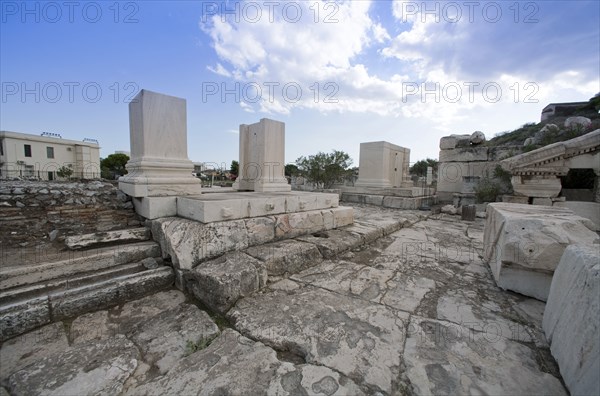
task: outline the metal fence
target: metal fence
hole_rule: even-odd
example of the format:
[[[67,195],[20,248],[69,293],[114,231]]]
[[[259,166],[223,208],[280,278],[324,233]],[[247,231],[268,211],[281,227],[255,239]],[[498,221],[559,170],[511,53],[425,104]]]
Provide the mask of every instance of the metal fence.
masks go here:
[[[42,180],[47,181],[77,179],[100,179],[101,175],[100,171],[74,171],[68,178],[59,176],[56,170],[25,169],[4,169],[0,168],[0,179],[9,180],[13,179],[32,180]]]

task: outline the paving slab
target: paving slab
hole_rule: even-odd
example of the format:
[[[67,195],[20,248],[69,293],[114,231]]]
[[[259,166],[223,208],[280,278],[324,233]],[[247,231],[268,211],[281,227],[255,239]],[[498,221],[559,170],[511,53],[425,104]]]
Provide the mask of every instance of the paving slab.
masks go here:
[[[34,363],[10,375],[5,384],[10,394],[63,395],[112,395],[120,393],[126,381],[134,372],[140,359],[140,355],[134,344],[123,336],[118,336],[109,340],[88,342],[73,348],[69,348],[60,353],[42,357]]]
[[[369,301],[380,303],[407,312],[413,312],[417,308],[425,294],[435,287],[435,282],[429,278],[408,276],[392,269],[379,269],[346,261],[337,260],[325,262],[291,277],[292,280],[320,287],[334,292],[359,298]]]
[[[58,322],[40,328],[25,334],[16,337],[3,343],[0,349],[0,381],[4,380],[13,373],[33,363],[43,355],[49,355],[63,351],[69,347],[66,331],[62,322]]]
[[[300,356],[308,363],[326,366],[343,374],[375,391],[390,393],[396,390],[405,336],[405,328],[409,315],[389,307],[342,295],[319,288],[309,286],[288,292],[272,291],[241,300],[228,312],[228,317],[241,333],[260,341],[276,349],[289,351]]]
[[[406,373],[413,393],[423,395],[487,394],[494,395],[568,395],[558,378],[543,371],[537,361],[535,352],[526,345],[487,333],[479,333],[454,323],[413,316],[410,322],[404,354]]]
[[[302,395],[315,394],[338,395],[363,395],[361,389],[353,382],[339,373],[325,367],[303,364],[297,365],[279,360],[275,351],[262,343],[253,341],[228,328],[211,345],[180,360],[176,366],[165,375],[127,390],[125,395],[187,395],[191,394],[208,395],[222,394],[237,395],[245,394],[252,395],[266,394],[273,395]]]

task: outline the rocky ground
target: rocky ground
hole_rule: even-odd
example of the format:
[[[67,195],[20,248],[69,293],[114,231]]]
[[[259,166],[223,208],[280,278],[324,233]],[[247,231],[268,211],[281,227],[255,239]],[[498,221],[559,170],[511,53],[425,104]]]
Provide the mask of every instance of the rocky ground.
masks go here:
[[[545,303],[498,289],[480,255],[483,248],[483,221],[468,223],[443,215],[406,227],[365,247],[331,258],[287,278],[272,278],[268,286],[252,296],[240,300],[224,317],[211,315],[176,290],[158,293],[111,309],[83,315],[71,321],[55,323],[5,342],[0,349],[0,396],[42,394],[68,395],[101,394],[147,395],[230,394],[308,395],[475,394],[567,394],[540,327]]]

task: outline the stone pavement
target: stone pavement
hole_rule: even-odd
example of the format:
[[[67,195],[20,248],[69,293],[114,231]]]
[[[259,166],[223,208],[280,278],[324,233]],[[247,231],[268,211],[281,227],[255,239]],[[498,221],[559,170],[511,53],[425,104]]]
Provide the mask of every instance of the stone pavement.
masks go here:
[[[545,303],[497,288],[481,256],[483,245],[483,220],[467,223],[443,214],[404,228],[363,247],[341,254],[286,278],[271,278],[268,286],[252,296],[241,299],[224,317],[210,315],[174,289],[105,310],[83,315],[71,321],[59,322],[5,342],[0,349],[0,395],[45,394],[118,394],[133,395],[244,394],[295,395],[490,394],[494,395],[567,394],[540,327]]]

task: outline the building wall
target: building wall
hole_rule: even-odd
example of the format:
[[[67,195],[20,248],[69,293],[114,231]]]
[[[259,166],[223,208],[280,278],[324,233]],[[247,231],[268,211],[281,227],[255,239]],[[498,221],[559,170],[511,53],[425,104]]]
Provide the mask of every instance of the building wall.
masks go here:
[[[57,178],[56,171],[63,166],[67,166],[73,170],[72,177],[91,179],[100,177],[100,148],[98,144],[20,133],[0,131],[0,143],[2,147],[0,154],[0,177],[4,178],[11,177],[32,177],[44,180]],[[27,157],[24,150],[25,145],[31,145],[31,156]],[[53,148],[53,158],[48,158],[48,148]]]

